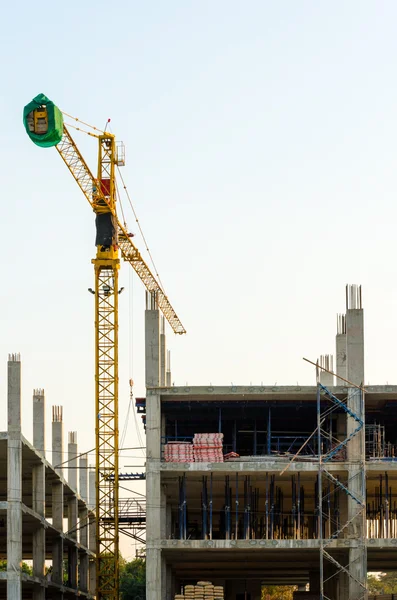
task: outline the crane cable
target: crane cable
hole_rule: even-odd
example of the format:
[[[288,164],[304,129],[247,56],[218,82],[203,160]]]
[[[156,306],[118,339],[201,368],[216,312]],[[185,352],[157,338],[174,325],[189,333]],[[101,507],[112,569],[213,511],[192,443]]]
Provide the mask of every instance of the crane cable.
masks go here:
[[[102,134],[105,133],[104,131],[83,121],[76,117],[74,117],[71,115],[63,111],[61,111],[63,115],[90,128]]]
[[[132,269],[129,272],[129,296],[130,300],[129,315],[129,351],[130,373],[130,406],[133,405],[133,384],[134,362],[133,337],[134,327],[133,319],[134,313],[134,301],[133,294],[134,290],[133,283],[134,282]],[[138,418],[137,420],[136,410],[133,407],[133,415],[135,424],[135,428],[143,457],[145,457],[146,453],[145,451],[146,445],[144,445],[140,431]]]
[[[100,136],[96,134],[89,132],[81,128],[75,126],[70,123],[65,123],[65,126],[66,124],[68,128],[72,128],[76,130],[86,134],[91,137],[95,137],[95,138],[99,139]]]
[[[126,185],[122,176],[119,166],[117,166],[117,170],[130,205],[136,222],[147,251],[159,284],[164,294],[166,295],[165,288],[162,282],[149,247],[145,236],[136,212]],[[61,111],[63,115],[96,131],[104,135],[105,131],[89,124],[76,117],[74,117],[68,113]],[[97,138],[100,136],[68,123],[67,126],[93,137]],[[124,222],[126,226],[126,222],[118,190],[116,191],[119,199]],[[106,128],[110,122],[110,118],[106,124]]]
[[[116,191],[117,197],[120,207],[123,219],[124,226],[127,230],[127,225],[124,213],[124,211],[121,198],[118,187],[116,184]]]
[[[132,211],[139,230],[152,264],[157,278],[161,288],[164,294],[166,295],[165,289],[160,277],[145,236],[136,212],[126,185],[120,171],[120,169],[117,165],[117,170],[120,178]]]

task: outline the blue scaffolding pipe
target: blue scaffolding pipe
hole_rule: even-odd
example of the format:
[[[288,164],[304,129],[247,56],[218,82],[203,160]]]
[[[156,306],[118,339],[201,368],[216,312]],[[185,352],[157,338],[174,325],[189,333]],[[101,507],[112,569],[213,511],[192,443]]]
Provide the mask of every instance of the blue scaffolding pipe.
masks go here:
[[[225,479],[225,539],[229,540],[230,538],[230,532],[231,534],[230,527],[231,522],[230,519],[230,495],[229,476],[226,476]]]
[[[239,508],[238,489],[238,473],[236,473],[236,478],[235,505],[235,538],[237,541],[238,537],[238,516]]]
[[[210,521],[209,525],[210,529],[209,530],[209,534],[210,540],[212,540],[213,520],[213,474],[211,471],[210,478],[210,502],[209,500],[210,513],[209,518],[210,516]]]
[[[204,540],[207,539],[207,512],[208,508],[207,485],[207,477],[203,475],[202,482],[202,537]]]

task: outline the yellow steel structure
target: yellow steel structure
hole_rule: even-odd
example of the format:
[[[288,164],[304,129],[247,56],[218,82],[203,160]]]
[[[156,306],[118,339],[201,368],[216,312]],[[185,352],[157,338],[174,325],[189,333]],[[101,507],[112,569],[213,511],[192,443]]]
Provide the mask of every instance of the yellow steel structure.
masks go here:
[[[184,334],[185,330],[163,290],[136,248],[126,230],[118,220],[116,212],[116,196],[115,167],[117,163],[115,136],[109,133],[94,136],[99,140],[98,167],[97,178],[94,177],[66,127],[64,125],[63,136],[56,148],[81,189],[98,218],[106,214],[112,225],[112,242],[106,245],[98,244],[96,258],[92,260],[95,273],[95,346],[96,350],[95,395],[96,435],[96,550],[97,557],[96,588],[97,600],[118,600],[119,594],[118,475],[118,312],[118,273],[120,265],[120,255],[133,267],[149,292],[156,296],[159,308],[167,319],[175,333]]]

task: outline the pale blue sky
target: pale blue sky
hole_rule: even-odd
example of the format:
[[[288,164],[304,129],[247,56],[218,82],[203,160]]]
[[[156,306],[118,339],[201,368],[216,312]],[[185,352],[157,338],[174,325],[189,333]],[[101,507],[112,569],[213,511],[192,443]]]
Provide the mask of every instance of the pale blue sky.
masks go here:
[[[334,351],[335,314],[344,310],[344,284],[362,282],[366,325],[366,378],[372,383],[397,382],[395,374],[397,326],[396,243],[397,157],[396,2],[380,0],[321,1],[193,0],[95,2],[74,0],[40,7],[24,1],[3,7],[1,43],[2,185],[3,260],[1,289],[0,394],[5,399],[6,353],[20,350],[23,362],[24,428],[30,437],[32,387],[46,388],[49,424],[50,404],[64,404],[65,430],[78,429],[80,446],[93,446],[93,297],[85,290],[93,284],[94,222],[92,213],[56,151],[39,149],[28,140],[22,125],[22,107],[41,91],[66,111],[101,128],[110,116],[113,131],[127,144],[127,163],[124,174],[168,294],[189,333],[184,339],[169,335],[174,381],[178,384],[314,383],[314,372],[300,359]],[[121,278],[128,291],[121,298],[121,417],[126,413],[129,395],[129,267],[124,265]],[[143,395],[143,288],[134,277],[134,375],[137,395]],[[95,140],[75,135],[89,163],[95,168]],[[3,410],[0,429],[7,427]]]

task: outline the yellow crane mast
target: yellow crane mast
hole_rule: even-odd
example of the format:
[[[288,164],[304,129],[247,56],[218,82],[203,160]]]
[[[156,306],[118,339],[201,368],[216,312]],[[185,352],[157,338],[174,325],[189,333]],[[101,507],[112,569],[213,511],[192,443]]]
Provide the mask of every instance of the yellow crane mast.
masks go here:
[[[92,208],[96,216],[96,257],[92,260],[95,276],[95,289],[90,291],[95,294],[95,374],[96,502],[96,590],[97,600],[119,600],[119,588],[118,477],[119,472],[118,461],[118,298],[120,291],[118,285],[118,273],[120,266],[120,255],[132,266],[150,293],[156,296],[157,304],[175,333],[184,334],[185,330],[159,283],[143,259],[124,226],[119,222],[116,211],[116,192],[115,167],[124,164],[123,152],[118,152],[114,135],[107,132],[89,134],[99,139],[97,178],[95,179],[63,121],[61,111],[47,98],[41,94],[24,108],[24,120],[26,131],[33,142],[42,147],[55,146]]]

